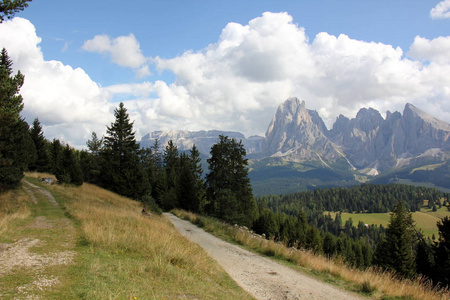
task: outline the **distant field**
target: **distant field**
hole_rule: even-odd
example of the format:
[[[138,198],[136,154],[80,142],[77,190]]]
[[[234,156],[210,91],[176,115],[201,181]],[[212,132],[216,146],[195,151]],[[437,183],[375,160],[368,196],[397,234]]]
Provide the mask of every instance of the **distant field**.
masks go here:
[[[434,233],[436,237],[438,236],[437,223],[440,219],[446,216],[450,216],[450,211],[446,210],[448,209],[444,207],[434,212],[430,209],[423,209],[419,212],[413,212],[413,218],[416,223],[417,228],[420,228],[426,236],[432,236]],[[365,213],[361,214],[351,213],[342,213],[342,219],[344,223],[351,218],[355,227],[361,220],[366,224],[371,224],[382,225],[386,228],[389,223],[390,217],[390,213]],[[333,219],[336,214],[335,212],[330,212]]]

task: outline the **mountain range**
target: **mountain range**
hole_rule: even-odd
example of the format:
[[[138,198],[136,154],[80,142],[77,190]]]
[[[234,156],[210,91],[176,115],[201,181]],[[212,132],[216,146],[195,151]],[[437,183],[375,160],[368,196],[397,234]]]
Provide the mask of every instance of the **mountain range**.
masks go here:
[[[350,119],[340,114],[329,131],[317,112],[306,108],[305,102],[295,98],[288,98],[277,110],[266,132],[265,137],[255,136],[247,138],[241,133],[212,130],[208,131],[161,131],[151,132],[142,138],[140,147],[150,147],[156,138],[161,145],[166,145],[169,140],[173,141],[180,151],[190,150],[195,143],[201,153],[208,156],[211,146],[217,142],[219,134],[242,141],[250,160],[250,177],[256,194],[293,192],[310,188],[330,186],[347,186],[369,181],[380,183],[397,182],[412,183],[417,182],[429,184],[444,188],[450,188],[450,124],[433,117],[411,104],[406,104],[403,113],[387,111],[385,119],[373,108],[361,108],[355,118]]]

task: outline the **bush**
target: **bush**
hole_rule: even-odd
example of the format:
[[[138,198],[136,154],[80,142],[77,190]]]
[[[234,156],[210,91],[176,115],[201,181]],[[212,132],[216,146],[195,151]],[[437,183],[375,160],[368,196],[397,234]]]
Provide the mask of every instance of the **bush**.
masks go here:
[[[149,195],[146,195],[142,197],[141,202],[153,212],[159,215],[162,214],[162,210],[161,209],[156,203],[154,199]]]

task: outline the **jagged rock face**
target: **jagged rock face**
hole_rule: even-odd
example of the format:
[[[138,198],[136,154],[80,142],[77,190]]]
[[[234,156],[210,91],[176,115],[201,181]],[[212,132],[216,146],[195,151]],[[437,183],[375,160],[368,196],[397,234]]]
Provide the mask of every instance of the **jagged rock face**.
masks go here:
[[[211,130],[209,131],[155,131],[148,134],[143,137],[140,143],[141,147],[144,148],[151,147],[154,143],[155,139],[157,139],[160,147],[165,147],[170,140],[176,145],[179,151],[186,151],[192,149],[194,143],[201,154],[209,155],[211,147],[219,141],[219,135],[223,135],[237,140],[238,141],[242,140],[244,147],[246,148],[247,154],[257,153],[261,153],[264,146],[264,137],[251,137],[246,139],[244,135],[238,132]]]
[[[410,104],[406,104],[403,115],[398,125],[395,129],[393,137],[395,138],[394,143],[395,155],[418,156],[432,148],[438,148],[444,150],[450,150],[450,142],[449,138],[450,134],[450,124],[437,119]]]
[[[386,119],[382,118],[377,110],[364,108],[359,111],[355,119],[349,120],[343,116],[338,118],[330,133],[331,139],[340,146],[354,166],[360,169],[367,168],[374,168],[381,171],[395,167],[399,167],[424,157],[433,157],[443,159],[448,155],[444,152],[450,149],[449,143],[450,125],[433,117],[410,104],[406,104],[403,115],[398,112],[391,113],[387,112]]]
[[[360,168],[365,167],[375,160],[377,157],[375,142],[380,126],[384,121],[379,112],[371,108],[367,109],[363,107],[357,114],[355,118],[350,120],[343,116],[339,116],[330,133],[330,137],[336,144],[340,145],[354,166]]]
[[[313,160],[321,160],[324,158],[328,160],[335,160],[343,156],[337,146],[332,143],[326,136],[326,127],[323,121],[315,111],[308,111],[305,106],[305,101],[301,102],[296,98],[290,98],[279,107],[266,133],[266,147],[264,152],[266,156],[275,156],[284,157],[290,160],[298,161]]]
[[[218,135],[224,135],[242,141],[249,155],[254,158],[277,157],[292,161],[321,161],[324,166],[342,158],[346,159],[349,165],[372,175],[397,167],[432,159],[439,161],[449,159],[450,147],[450,124],[437,119],[410,104],[406,104],[403,115],[398,112],[391,113],[387,111],[385,120],[376,109],[368,108],[362,108],[352,120],[340,114],[332,128],[328,130],[317,112],[305,108],[305,101],[301,102],[296,98],[290,98],[280,105],[264,137],[254,136],[246,139],[241,133],[214,130],[191,132],[187,131],[151,132],[141,140],[141,147],[150,147],[157,138],[161,147],[165,146],[169,140],[173,141],[180,151],[190,150],[195,143],[201,153],[208,155],[212,146],[218,141]]]

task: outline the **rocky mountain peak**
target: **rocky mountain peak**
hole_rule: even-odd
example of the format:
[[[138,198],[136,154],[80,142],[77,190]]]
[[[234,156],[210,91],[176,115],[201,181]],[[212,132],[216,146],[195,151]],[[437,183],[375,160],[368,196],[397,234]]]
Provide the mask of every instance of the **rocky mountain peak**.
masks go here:
[[[306,109],[305,102],[295,98],[290,98],[280,105],[266,133],[266,146],[265,151],[266,155],[284,157],[297,161],[310,160],[334,159],[342,155],[337,148],[326,136],[326,127],[316,111],[310,111]]]

